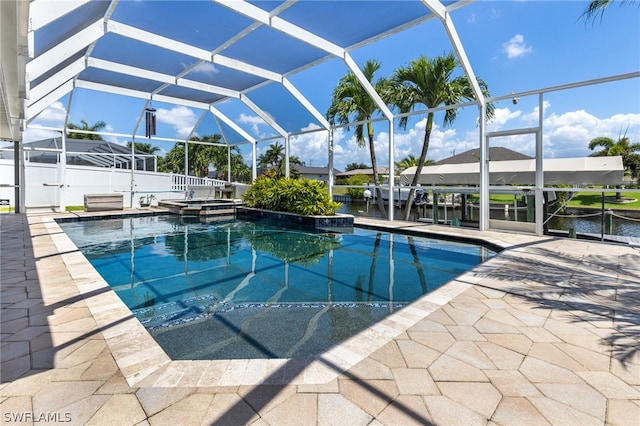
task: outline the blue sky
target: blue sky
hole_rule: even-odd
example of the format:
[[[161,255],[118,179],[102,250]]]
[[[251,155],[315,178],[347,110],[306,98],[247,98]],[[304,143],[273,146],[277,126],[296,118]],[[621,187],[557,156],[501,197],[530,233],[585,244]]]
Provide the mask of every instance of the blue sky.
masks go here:
[[[580,16],[589,2],[583,1],[478,1],[452,12],[453,20],[475,73],[487,82],[494,97],[640,71],[640,6],[636,3],[614,4],[606,10],[602,18],[587,22]],[[545,157],[572,157],[589,155],[588,143],[593,137],[606,136],[616,139],[625,133],[634,142],[640,142],[640,79],[635,79],[551,93],[544,97],[544,135]],[[397,68],[422,55],[430,57],[449,52],[452,48],[442,25],[435,19],[352,52],[352,56],[359,65],[372,58],[382,62],[381,75],[389,75]],[[72,123],[106,121],[111,132],[131,134],[145,101],[100,93],[76,90],[69,119]],[[453,126],[443,127],[441,113],[437,114],[428,157],[435,160],[478,147],[476,121],[478,112],[476,107],[462,110]],[[328,108],[332,90],[347,70],[340,60],[331,60],[289,78],[323,115]],[[496,103],[496,114],[488,130],[515,129],[534,126],[537,122],[538,96],[521,97],[517,105],[506,99]],[[183,138],[201,116],[201,110],[154,102],[158,119],[158,135],[170,138]],[[266,111],[296,129],[314,129],[311,116],[300,108],[290,108],[283,90],[275,84],[249,94],[257,102],[277,96],[283,99]],[[326,133],[298,135],[292,139],[291,151],[308,165],[324,167],[327,163]],[[410,119],[406,130],[395,128],[396,162],[409,154],[419,156],[424,130],[425,117],[417,116]],[[368,150],[357,146],[352,132],[338,130],[335,137],[335,166],[339,169],[352,162],[370,163]],[[253,136],[260,137],[274,133],[250,109],[231,103],[215,105]],[[67,105],[67,96],[43,112],[25,134],[25,141],[40,139],[47,133],[37,129],[37,125],[50,126],[60,123]],[[534,154],[533,137],[523,136],[492,140],[492,146],[504,146],[530,155]],[[388,123],[379,123],[375,125],[378,164],[388,165]],[[196,131],[201,135],[218,132],[218,125],[208,113]],[[144,139],[166,151],[171,148],[171,143]],[[131,139],[126,137],[105,137],[120,144]],[[259,153],[265,151],[273,140],[258,144]],[[242,144],[241,149],[249,162],[250,146]],[[97,103],[101,105],[100,109],[87,107]]]

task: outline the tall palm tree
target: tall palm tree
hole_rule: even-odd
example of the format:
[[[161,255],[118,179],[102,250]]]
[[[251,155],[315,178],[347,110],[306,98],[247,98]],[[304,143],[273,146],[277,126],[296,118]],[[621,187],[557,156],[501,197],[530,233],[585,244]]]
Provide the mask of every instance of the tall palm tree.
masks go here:
[[[406,113],[421,105],[429,109],[444,105],[450,105],[460,103],[466,100],[476,100],[471,84],[466,75],[457,76],[453,74],[460,66],[458,59],[451,52],[443,56],[439,56],[429,59],[424,55],[411,62],[405,67],[398,68],[393,74],[392,79],[396,87],[392,92],[395,98],[393,103],[398,107],[401,113]],[[409,220],[412,205],[415,195],[415,191],[428,151],[434,118],[434,114],[431,110],[427,115],[427,120],[422,149],[417,165],[417,169],[412,182],[406,209],[404,219]],[[443,125],[451,125],[457,117],[457,109],[448,109],[445,114]],[[478,78],[477,81],[485,97],[489,96],[487,85],[484,81]],[[486,113],[489,118],[493,116],[494,108],[493,104],[487,104]],[[399,126],[406,129],[408,118],[405,116],[400,119]]]
[[[354,121],[360,123],[355,126],[355,134],[357,143],[361,147],[365,146],[365,124],[373,174],[374,184],[377,186],[379,182],[378,171],[374,142],[374,130],[371,120],[375,114],[380,112],[378,106],[371,97],[354,74],[351,72],[340,79],[332,94],[331,104],[326,114],[327,118],[332,125],[336,123],[347,124]],[[365,77],[373,86],[378,94],[386,95],[391,87],[389,79],[382,77],[373,82],[375,73],[381,68],[381,63],[375,60],[368,60],[363,66],[362,71]],[[377,187],[379,208],[382,215],[386,215],[381,189]]]
[[[631,143],[628,137],[625,136],[619,137],[617,141],[607,137],[598,137],[591,140],[589,144],[589,149],[593,151],[597,147],[603,148],[589,156],[621,156],[622,158],[624,168],[630,172],[632,177],[634,178],[638,177],[638,168],[640,161],[640,154],[636,154],[636,152],[640,152],[640,143]]]
[[[106,123],[103,121],[99,121],[90,126],[86,120],[81,120],[81,126],[73,123],[67,123],[67,128],[73,130],[93,131],[94,132],[100,131],[106,127]],[[74,139],[97,140],[104,140],[101,136],[97,134],[92,134],[76,132],[68,132],[67,137]]]

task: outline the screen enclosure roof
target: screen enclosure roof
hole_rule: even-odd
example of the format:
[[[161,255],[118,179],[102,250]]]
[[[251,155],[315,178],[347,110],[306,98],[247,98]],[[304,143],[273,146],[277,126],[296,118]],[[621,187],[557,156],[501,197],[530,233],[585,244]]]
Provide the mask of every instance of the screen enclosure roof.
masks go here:
[[[18,58],[16,76],[2,70],[8,87],[14,83],[18,90],[3,98],[2,137],[16,140],[16,117],[28,124],[50,105],[77,89],[93,90],[142,100],[138,122],[132,124],[131,134],[144,134],[144,110],[155,102],[195,108],[214,115],[215,119],[245,140],[253,139],[217,107],[227,101],[241,102],[273,128],[276,137],[302,130],[269,113],[279,99],[263,95],[258,102],[253,97],[254,92],[266,86],[275,85],[293,105],[304,109],[320,128],[329,128],[323,111],[318,111],[290,81],[292,75],[336,57],[345,63],[346,71],[360,71],[348,52],[434,18],[441,20],[446,27],[450,11],[469,3],[458,0],[347,1],[262,1],[220,0],[175,1],[34,0],[30,2],[3,2],[2,24],[11,23],[18,35],[12,50],[3,49],[3,55],[26,56],[26,68],[22,74]],[[23,116],[15,107],[24,99]],[[465,53],[457,46],[458,55]]]

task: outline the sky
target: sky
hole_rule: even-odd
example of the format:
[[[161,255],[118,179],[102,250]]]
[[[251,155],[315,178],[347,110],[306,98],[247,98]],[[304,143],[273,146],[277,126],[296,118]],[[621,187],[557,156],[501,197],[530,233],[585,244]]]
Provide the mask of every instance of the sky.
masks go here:
[[[517,96],[518,103],[506,98],[495,103],[495,114],[487,128],[488,132],[530,128],[538,125],[540,99],[538,95],[521,97],[517,94],[579,82],[640,71],[640,2],[615,2],[600,17],[588,22],[581,16],[589,2],[576,0],[564,1],[485,1],[479,0],[452,12],[453,21],[475,74],[487,82],[491,96]],[[543,145],[546,159],[589,156],[589,140],[603,135],[614,140],[626,135],[633,142],[640,142],[640,77],[632,79],[548,93],[543,96]],[[383,63],[377,76],[389,76],[398,68],[423,55],[431,57],[448,53],[452,48],[442,24],[437,20],[432,20],[351,52],[358,66],[373,58]],[[82,119],[91,124],[104,120],[109,132],[128,135],[132,133],[142,107],[141,100],[76,89],[70,113],[70,122],[78,124]],[[453,125],[443,126],[443,112],[437,112],[427,159],[437,160],[478,147],[477,106],[461,109]],[[323,115],[329,107],[332,92],[338,80],[349,71],[340,60],[334,59],[291,76],[290,81]],[[268,113],[285,124],[287,130],[297,133],[320,128],[303,108],[294,108],[284,89],[274,83],[249,94],[258,105],[275,97],[283,100],[264,108]],[[184,139],[200,119],[201,111],[183,106],[153,103],[157,110],[158,134],[168,138]],[[297,156],[308,166],[326,166],[328,162],[327,132],[295,134],[291,139],[291,154]],[[409,155],[419,156],[423,141],[426,116],[421,114],[410,118],[404,130],[394,123],[395,162]],[[334,134],[334,166],[341,171],[350,163],[371,164],[368,149],[358,146],[353,131],[340,128]],[[215,105],[255,138],[265,138],[275,133],[254,112],[236,103]],[[54,126],[62,123],[68,103],[66,95],[40,114],[24,133],[25,142],[41,139],[51,134],[38,126]],[[533,156],[535,152],[534,135],[491,138],[489,146],[502,146]],[[385,120],[374,124],[378,165],[389,165],[389,124]],[[195,131],[200,136],[220,131],[216,121],[208,113]],[[160,155],[171,149],[172,143],[151,139],[141,139],[160,147]],[[105,136],[106,140],[124,144],[132,138],[123,136]],[[239,147],[249,165],[251,148],[248,143]],[[258,143],[258,153],[264,152],[275,139],[269,139]],[[82,106],[100,104],[100,109]],[[175,11],[177,21],[181,10],[178,6]],[[216,72],[205,67],[200,72]]]

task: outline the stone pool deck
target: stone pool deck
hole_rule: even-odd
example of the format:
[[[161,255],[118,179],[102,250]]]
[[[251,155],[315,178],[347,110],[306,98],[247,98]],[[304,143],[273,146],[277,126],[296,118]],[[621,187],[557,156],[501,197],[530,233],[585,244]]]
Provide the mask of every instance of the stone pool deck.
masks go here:
[[[389,222],[358,218],[357,222],[424,232],[482,238],[506,249],[502,253],[332,350],[308,362],[288,360],[170,361],[55,223],[54,214],[0,215],[0,377],[0,424],[189,425],[210,424],[223,425],[407,425],[411,424],[582,425],[640,425],[640,248],[627,245],[472,230],[405,222]]]

